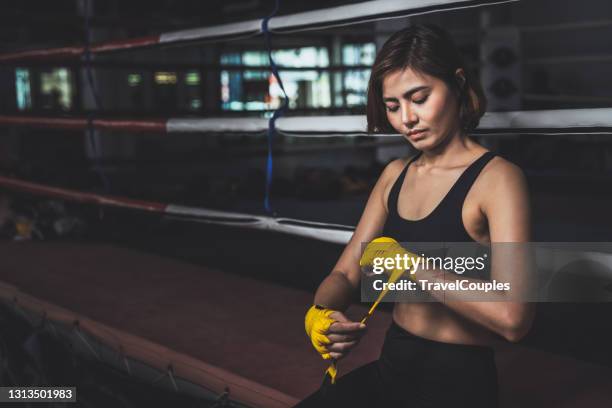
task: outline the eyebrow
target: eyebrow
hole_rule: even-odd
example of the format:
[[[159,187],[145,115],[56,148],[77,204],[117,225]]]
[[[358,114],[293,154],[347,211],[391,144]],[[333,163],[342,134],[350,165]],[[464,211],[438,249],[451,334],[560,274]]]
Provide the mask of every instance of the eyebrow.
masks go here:
[[[411,89],[410,89],[404,93],[402,95],[403,98],[407,99],[413,94],[423,89],[425,89],[429,88],[429,86],[423,85],[422,86],[418,86]],[[383,98],[383,102],[397,102],[398,100],[397,98],[393,97],[385,97],[387,98]]]

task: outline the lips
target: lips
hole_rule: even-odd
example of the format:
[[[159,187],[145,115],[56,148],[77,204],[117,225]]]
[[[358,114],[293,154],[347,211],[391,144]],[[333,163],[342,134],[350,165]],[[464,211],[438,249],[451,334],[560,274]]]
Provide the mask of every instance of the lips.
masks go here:
[[[407,136],[412,138],[420,136],[423,133],[428,129],[415,129],[411,131],[407,134]]]

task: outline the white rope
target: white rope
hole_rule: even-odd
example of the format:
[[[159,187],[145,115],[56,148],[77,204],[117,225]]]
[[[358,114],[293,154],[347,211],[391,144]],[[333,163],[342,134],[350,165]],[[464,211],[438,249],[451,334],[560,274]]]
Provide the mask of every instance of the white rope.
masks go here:
[[[590,109],[569,109],[499,112],[487,112],[480,121],[478,131],[519,131],[523,129],[539,129],[543,131],[555,129],[562,133],[565,129],[578,128],[612,128],[612,108],[594,108]],[[362,115],[346,115],[342,116],[323,116],[285,117],[278,120],[276,126],[278,131],[295,137],[308,136],[330,137],[326,134],[339,134],[349,136],[367,135],[366,128],[366,117]],[[267,130],[268,124],[267,119],[255,118],[220,118],[198,119],[176,119],[168,119],[167,132],[263,132]],[[377,135],[371,135],[379,137],[399,135]]]
[[[261,118],[217,118],[195,119],[168,119],[166,126],[167,133],[188,133],[208,131],[229,132],[264,132],[268,126],[268,120]]]
[[[170,219],[186,220],[194,222],[218,225],[231,226],[280,232],[319,240],[332,243],[342,244],[346,244],[352,235],[354,227],[345,225],[300,220],[289,218],[276,218],[267,216],[246,214],[175,205],[167,205],[165,213]]]
[[[269,29],[274,32],[293,32],[335,27],[364,22],[403,17],[437,12],[446,10],[479,7],[514,2],[519,0],[484,0],[480,1],[466,0],[376,0],[316,10],[275,17],[270,20]],[[231,37],[261,33],[261,19],[183,30],[161,34],[159,42],[163,44],[178,42],[210,39],[224,37]]]
[[[558,129],[584,127],[585,128],[594,127],[612,127],[612,108],[595,108],[593,109],[569,109],[526,111],[504,112],[488,113],[482,118],[479,129]]]

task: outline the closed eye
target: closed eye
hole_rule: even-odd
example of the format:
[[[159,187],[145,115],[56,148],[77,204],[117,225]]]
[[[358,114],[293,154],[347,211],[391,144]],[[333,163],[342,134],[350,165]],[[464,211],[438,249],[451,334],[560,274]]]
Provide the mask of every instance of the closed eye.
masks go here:
[[[385,105],[385,107],[386,111],[391,112],[396,112],[399,108],[399,106],[391,106]]]
[[[428,95],[425,96],[419,99],[413,100],[413,103],[417,104],[421,104],[426,103],[424,102],[428,99]]]

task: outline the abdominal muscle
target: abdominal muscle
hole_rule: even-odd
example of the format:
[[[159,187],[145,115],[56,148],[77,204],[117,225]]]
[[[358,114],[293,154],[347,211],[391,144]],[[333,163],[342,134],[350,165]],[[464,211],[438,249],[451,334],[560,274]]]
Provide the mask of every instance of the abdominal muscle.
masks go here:
[[[436,301],[432,298],[430,302],[395,303],[393,311],[393,318],[396,323],[407,331],[415,335],[429,339],[448,343],[482,345],[491,345],[497,338],[495,334],[483,326],[462,316],[443,303]],[[476,241],[484,245],[488,244],[488,234],[478,233],[475,229],[467,228],[469,234],[477,237]],[[473,223],[463,225],[473,225]]]
[[[393,310],[393,320],[401,327],[405,330],[417,336],[441,342],[448,343],[480,345],[492,345],[495,341],[495,337],[493,333],[484,327],[470,321],[454,312],[447,306],[443,304],[435,302],[426,302],[422,303],[396,303]]]

